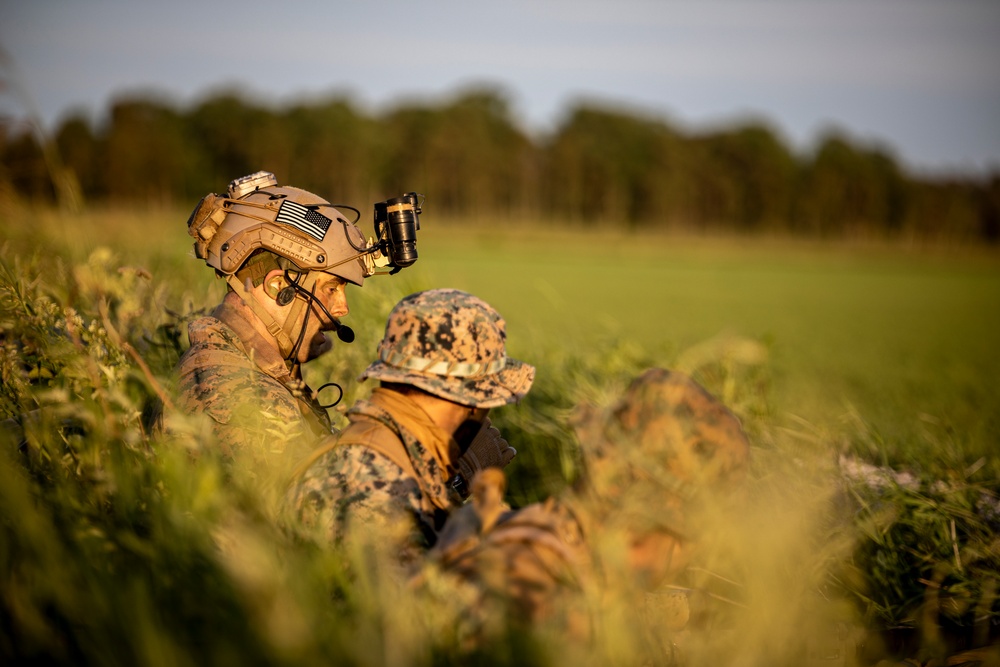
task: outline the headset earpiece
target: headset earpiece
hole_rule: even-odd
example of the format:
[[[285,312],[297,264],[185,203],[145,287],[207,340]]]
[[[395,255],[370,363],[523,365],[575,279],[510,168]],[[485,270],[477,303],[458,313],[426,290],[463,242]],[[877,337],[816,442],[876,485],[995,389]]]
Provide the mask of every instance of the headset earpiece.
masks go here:
[[[295,286],[289,285],[279,291],[275,299],[278,305],[284,307],[291,303],[295,297]]]
[[[276,277],[265,283],[265,290],[266,294],[276,301],[278,305],[284,307],[291,303],[295,297],[295,287],[292,285],[281,286],[286,283],[282,278]]]

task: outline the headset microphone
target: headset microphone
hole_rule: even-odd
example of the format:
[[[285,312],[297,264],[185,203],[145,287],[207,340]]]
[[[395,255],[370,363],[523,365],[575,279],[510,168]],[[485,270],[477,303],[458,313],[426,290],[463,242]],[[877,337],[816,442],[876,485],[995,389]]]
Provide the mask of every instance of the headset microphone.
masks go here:
[[[339,322],[336,318],[331,318],[338,337],[343,343],[352,343],[355,339],[355,334],[352,328]]]

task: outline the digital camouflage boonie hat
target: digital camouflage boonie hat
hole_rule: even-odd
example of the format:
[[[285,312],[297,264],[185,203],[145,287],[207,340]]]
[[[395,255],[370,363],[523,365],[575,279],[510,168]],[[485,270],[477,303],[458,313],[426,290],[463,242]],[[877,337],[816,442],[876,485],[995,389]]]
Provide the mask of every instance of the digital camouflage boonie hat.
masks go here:
[[[573,419],[591,486],[603,497],[617,497],[632,491],[638,482],[654,486],[669,495],[663,507],[664,519],[682,526],[682,508],[701,494],[738,485],[745,476],[749,460],[749,441],[737,417],[700,385],[684,374],[660,368],[651,368],[635,379],[618,402],[610,408],[601,411],[589,406],[579,407]]]
[[[360,382],[368,378],[415,386],[429,393],[463,405],[484,408],[496,407],[518,401],[528,392],[534,379],[535,367],[506,356],[505,322],[496,310],[480,299],[468,293],[452,289],[435,289],[410,295],[402,299],[389,314],[384,337],[379,346],[379,359],[371,364],[359,377]]]

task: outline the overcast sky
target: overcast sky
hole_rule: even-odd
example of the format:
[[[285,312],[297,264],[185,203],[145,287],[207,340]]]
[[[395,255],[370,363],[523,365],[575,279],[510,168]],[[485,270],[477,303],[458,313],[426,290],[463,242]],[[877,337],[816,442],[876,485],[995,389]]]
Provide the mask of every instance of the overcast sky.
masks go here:
[[[83,109],[99,121],[116,95],[152,90],[181,106],[190,105],[221,86],[239,86],[263,101],[283,103],[307,96],[348,92],[364,110],[377,111],[401,99],[441,100],[474,83],[496,84],[508,92],[517,118],[528,129],[541,133],[553,127],[576,99],[597,100],[659,116],[687,130],[699,130],[750,117],[766,120],[798,152],[809,150],[820,133],[833,126],[857,140],[885,145],[908,168],[931,172],[1000,170],[1000,0],[604,0],[467,0],[419,2],[380,0],[271,2],[190,0],[0,0],[0,42],[50,130],[70,110]],[[21,116],[27,104],[8,84],[0,93],[0,114]],[[10,67],[3,67],[3,79],[10,84]]]

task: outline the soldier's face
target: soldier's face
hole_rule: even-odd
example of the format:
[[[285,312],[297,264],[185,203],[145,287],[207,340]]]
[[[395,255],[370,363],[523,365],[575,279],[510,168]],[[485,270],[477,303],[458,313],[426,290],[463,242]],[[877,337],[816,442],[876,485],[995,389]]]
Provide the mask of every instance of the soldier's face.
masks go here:
[[[300,362],[308,361],[323,354],[332,348],[332,340],[323,332],[335,329],[322,310],[315,305],[311,305],[311,312],[307,320],[303,314],[306,325],[304,339],[310,343],[301,349],[298,354]],[[314,288],[315,297],[323,306],[330,315],[339,319],[349,313],[349,309],[346,292],[346,282],[340,278],[326,273],[321,273]]]
[[[323,272],[316,281],[315,292],[316,297],[331,315],[338,318],[347,315],[349,310],[346,293],[347,283],[339,277]],[[325,316],[321,313],[316,313],[325,321]]]

